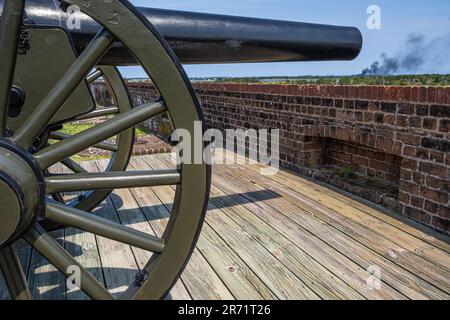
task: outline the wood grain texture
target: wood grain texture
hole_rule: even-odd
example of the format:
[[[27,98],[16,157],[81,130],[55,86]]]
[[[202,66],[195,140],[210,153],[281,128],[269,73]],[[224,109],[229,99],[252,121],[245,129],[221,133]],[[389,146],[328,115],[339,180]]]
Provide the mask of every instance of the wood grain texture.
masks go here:
[[[281,171],[275,176],[260,175],[261,164],[214,166],[213,183],[206,222],[197,246],[187,267],[167,298],[179,300],[228,299],[248,299],[252,300],[277,299],[450,299],[450,240],[432,231],[416,228],[404,218],[385,213],[354,198],[286,171]],[[136,273],[146,264],[152,253],[72,228],[65,228],[53,234],[68,251],[117,297],[134,281]],[[174,195],[174,186],[155,187],[116,190],[92,213],[113,221],[155,236],[162,236],[169,218]],[[17,246],[22,265],[27,275],[33,295],[38,299],[89,299],[79,290],[68,291],[64,278],[59,272],[27,245],[22,242]],[[168,154],[132,157],[129,170],[143,170],[174,167]],[[381,270],[381,288],[369,288],[367,280],[371,277],[370,268],[375,266]],[[89,171],[103,170],[107,164],[104,160],[81,163]],[[9,295],[0,273],[0,299],[8,299]],[[67,172],[67,168],[55,167],[53,172]],[[229,152],[226,157],[237,157]]]
[[[394,263],[399,265],[407,270],[411,270],[416,275],[445,292],[449,293],[450,275],[447,270],[444,270],[440,264],[429,258],[424,258],[420,252],[412,251],[408,250],[404,239],[394,241],[387,238],[382,232],[383,224],[379,225],[379,220],[374,222],[372,217],[356,210],[352,207],[343,203],[335,204],[328,203],[329,199],[325,194],[315,190],[302,191],[303,185],[295,181],[287,181],[277,176],[271,177],[267,179],[262,178],[258,169],[247,165],[241,166],[226,167],[230,170],[234,171],[236,175],[242,176],[251,181],[255,180],[263,186],[279,194],[285,199],[302,209],[311,213],[318,218],[327,222],[350,236],[355,240],[376,251]],[[439,254],[439,261],[445,261],[450,255],[444,251],[434,247]],[[378,225],[378,232],[372,229],[373,223]],[[396,233],[401,234],[402,230],[397,230]],[[386,225],[387,229],[391,225]]]
[[[296,231],[295,226],[300,226],[300,230],[306,230],[310,233],[307,242],[316,237],[322,240],[322,243],[331,244],[333,248],[353,261],[360,267],[366,270],[371,266],[379,266],[383,271],[383,282],[396,289],[403,294],[412,299],[417,299],[438,298],[445,299],[449,297],[448,295],[424,281],[418,278],[413,274],[394,264],[353,239],[344,233],[314,216],[311,212],[306,211],[296,206],[280,197],[276,197],[272,199],[266,199],[259,197],[259,192],[254,192],[263,187],[255,183],[243,179],[229,183],[229,177],[221,175],[224,173],[216,171],[217,183],[214,179],[214,184],[220,186],[225,190],[234,190],[238,192],[241,190],[247,190],[243,195],[247,201],[244,205],[260,216],[266,216],[276,228],[283,231],[289,239],[294,240],[298,243],[305,243],[299,236],[301,232]],[[276,212],[268,216],[266,212]],[[308,251],[310,246],[302,246]],[[328,262],[324,262],[324,266],[330,266]],[[321,257],[316,254],[310,253],[315,257]]]

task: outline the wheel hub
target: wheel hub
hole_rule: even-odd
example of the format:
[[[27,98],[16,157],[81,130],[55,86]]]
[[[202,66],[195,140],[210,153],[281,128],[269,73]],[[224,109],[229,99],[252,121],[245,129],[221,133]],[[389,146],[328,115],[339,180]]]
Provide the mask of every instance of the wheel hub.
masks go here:
[[[20,218],[23,214],[23,194],[18,186],[14,184],[14,180],[3,172],[0,172],[0,207],[2,211],[0,214],[1,219],[0,230],[0,244],[1,244],[8,240],[14,233],[19,223]]]
[[[19,237],[36,219],[43,209],[44,197],[43,180],[40,170],[29,155],[19,147],[2,140],[0,143],[0,246],[3,246]]]

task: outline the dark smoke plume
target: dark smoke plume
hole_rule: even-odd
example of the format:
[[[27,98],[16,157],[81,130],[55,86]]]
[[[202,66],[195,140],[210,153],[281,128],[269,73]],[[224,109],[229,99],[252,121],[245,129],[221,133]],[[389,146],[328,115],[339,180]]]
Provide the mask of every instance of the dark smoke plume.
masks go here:
[[[406,42],[400,51],[396,56],[389,56],[385,53],[381,53],[381,60],[373,63],[370,67],[363,70],[361,75],[389,75],[406,74],[429,73],[450,73],[450,34],[428,40],[424,35],[414,33],[409,35]]]

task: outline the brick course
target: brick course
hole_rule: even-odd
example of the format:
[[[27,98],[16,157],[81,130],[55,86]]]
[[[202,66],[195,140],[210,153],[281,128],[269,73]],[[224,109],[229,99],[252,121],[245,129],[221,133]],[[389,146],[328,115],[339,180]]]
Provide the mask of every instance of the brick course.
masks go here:
[[[303,168],[320,164],[325,162],[353,167],[360,173],[390,182],[398,186],[398,212],[413,219],[446,233],[450,233],[449,202],[450,154],[450,87],[341,86],[325,85],[271,85],[249,84],[215,84],[202,83],[194,85],[209,127],[223,130],[228,128],[257,129],[280,128],[280,164],[284,168],[302,172]],[[132,97],[149,98],[156,93],[148,83],[130,83],[130,89]]]

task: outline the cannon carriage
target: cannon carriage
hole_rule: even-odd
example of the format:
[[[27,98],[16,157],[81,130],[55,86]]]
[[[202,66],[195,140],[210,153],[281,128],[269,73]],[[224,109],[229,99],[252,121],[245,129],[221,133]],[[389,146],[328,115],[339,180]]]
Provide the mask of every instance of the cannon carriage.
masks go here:
[[[196,122],[203,121],[201,110],[193,89],[182,68],[181,63],[219,63],[348,60],[358,56],[362,43],[361,33],[355,28],[214,15],[135,7],[125,0],[94,1],[88,0],[0,0],[1,15],[0,37],[0,202],[2,206],[0,229],[0,266],[12,299],[31,299],[31,294],[15,248],[17,241],[24,240],[67,277],[71,266],[78,266],[81,272],[80,289],[93,299],[111,299],[112,295],[50,235],[49,231],[70,226],[154,253],[120,299],[159,299],[165,297],[180,276],[196,244],[207,208],[211,170],[204,160],[180,164],[176,170],[126,171],[133,147],[136,126],[153,117],[167,112],[173,129],[185,129],[194,136]],[[160,238],[115,223],[90,213],[115,189],[153,186],[174,184],[177,190],[166,230]],[[142,66],[161,96],[140,106],[133,106],[118,66]],[[73,157],[89,148],[107,151],[109,164],[104,171],[90,172]],[[99,78],[106,82],[115,102],[113,106],[99,107],[88,86]],[[105,119],[80,133],[70,135],[61,130],[70,123],[99,118]],[[68,169],[64,173],[51,171],[56,164]]]

